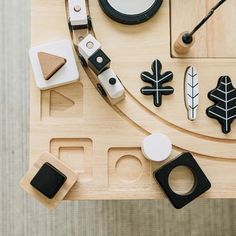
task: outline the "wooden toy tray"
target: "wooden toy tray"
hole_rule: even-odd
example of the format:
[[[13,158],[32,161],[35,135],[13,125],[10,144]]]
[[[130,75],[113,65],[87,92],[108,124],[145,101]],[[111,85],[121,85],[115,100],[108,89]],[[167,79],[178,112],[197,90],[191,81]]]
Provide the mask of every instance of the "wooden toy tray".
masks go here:
[[[30,166],[39,157],[42,152],[49,151],[57,157],[79,172],[79,180],[65,198],[70,200],[85,199],[158,199],[164,197],[163,191],[155,182],[152,176],[153,171],[163,164],[151,162],[142,156],[140,145],[145,136],[154,132],[161,132],[168,135],[172,140],[174,147],[171,158],[186,150],[192,152],[201,167],[212,183],[212,189],[202,196],[208,198],[236,198],[236,121],[232,126],[232,132],[227,135],[223,134],[219,125],[216,121],[206,116],[206,110],[212,103],[207,97],[207,93],[215,87],[220,76],[226,74],[230,76],[234,84],[236,84],[236,54],[235,49],[229,50],[232,46],[231,41],[225,38],[225,51],[223,56],[221,46],[215,42],[211,45],[212,37],[196,46],[187,58],[178,58],[173,54],[172,46],[179,33],[185,28],[181,22],[186,22],[187,29],[191,21],[195,25],[195,19],[191,19],[188,14],[183,14],[194,1],[184,0],[165,0],[158,14],[147,22],[140,25],[132,26],[121,25],[109,19],[101,10],[97,0],[89,0],[94,30],[97,38],[112,61],[112,67],[122,81],[126,89],[126,99],[115,106],[111,106],[100,96],[76,58],[80,74],[80,82],[44,91],[40,91],[36,86],[33,76],[31,76],[30,95]],[[67,23],[65,4],[65,0],[32,0],[32,46],[64,39],[71,39]],[[162,62],[164,71],[171,70],[174,74],[174,80],[169,84],[176,89],[174,95],[164,97],[162,108],[155,108],[152,96],[145,96],[140,93],[140,88],[146,85],[140,80],[140,73],[144,71],[150,71],[151,63],[157,58]],[[201,98],[198,119],[192,122],[187,119],[187,113],[184,103],[183,82],[185,69],[190,65],[194,65],[199,72]],[[186,172],[179,172],[178,177],[172,183],[180,189],[185,188],[189,180]],[[210,23],[208,27],[208,31],[220,36],[227,29]],[[228,6],[231,22],[235,22],[236,16],[231,10],[233,6]],[[221,20],[223,12],[217,16],[219,24],[224,24]],[[232,33],[232,41],[236,36],[236,29]],[[211,1],[201,0],[202,4],[206,3]],[[202,16],[207,12],[207,6],[205,10]],[[199,11],[196,16],[201,16]]]

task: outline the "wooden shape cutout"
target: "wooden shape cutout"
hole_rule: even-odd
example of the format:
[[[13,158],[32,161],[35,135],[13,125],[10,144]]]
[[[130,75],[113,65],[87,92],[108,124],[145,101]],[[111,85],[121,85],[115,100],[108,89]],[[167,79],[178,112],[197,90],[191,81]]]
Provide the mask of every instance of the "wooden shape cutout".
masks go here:
[[[50,95],[50,112],[51,114],[57,112],[61,112],[66,110],[72,107],[75,103],[75,102],[61,93],[58,92],[54,90],[51,90]]]
[[[45,163],[40,169],[30,183],[32,186],[44,195],[50,199],[52,199],[64,184],[67,178],[66,176],[49,163]]]
[[[64,66],[67,61],[65,58],[54,55],[47,53],[43,52],[39,52],[38,55],[39,60],[43,75],[45,79],[45,80],[49,80],[54,74]]]
[[[78,178],[78,174],[69,167],[64,163],[55,157],[51,154],[47,153],[43,153],[40,157],[32,166],[23,178],[21,179],[20,184],[21,187],[32,196],[34,197],[44,205],[48,208],[51,209],[56,208],[59,204],[64,198],[69,191],[76,182]],[[45,163],[48,163],[66,176],[66,180],[65,182],[58,191],[52,199],[50,199],[40,192],[35,188],[31,185],[31,182]]]

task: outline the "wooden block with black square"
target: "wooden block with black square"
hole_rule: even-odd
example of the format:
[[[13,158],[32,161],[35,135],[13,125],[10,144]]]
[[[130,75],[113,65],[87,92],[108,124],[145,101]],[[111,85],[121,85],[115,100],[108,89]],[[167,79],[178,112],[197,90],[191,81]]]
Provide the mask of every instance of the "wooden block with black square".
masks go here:
[[[156,171],[155,171],[153,175],[156,180],[160,185],[175,208],[179,209],[183,207],[198,197],[205,192],[210,189],[211,185],[210,181],[208,179],[196,161],[193,157],[192,154],[187,152],[182,154],[175,159],[166,164]],[[187,193],[183,195],[178,194],[173,191],[170,186],[169,182],[169,178],[170,174],[175,168],[180,166],[183,166],[189,168],[192,172],[194,176],[194,185],[192,189]]]
[[[89,57],[88,61],[88,65],[93,71],[96,75],[98,75],[102,73],[104,71],[110,67],[111,60],[110,59],[100,48],[98,51],[94,53],[91,57]]]
[[[67,178],[66,176],[49,163],[45,163],[40,169],[30,183],[36,189],[47,197],[51,199],[53,198],[63,185],[65,182]]]
[[[43,153],[40,157],[32,166],[26,174],[22,179],[20,184],[22,188],[39,201],[43,204],[50,209],[57,207],[60,202],[61,202],[72,187],[76,183],[78,176],[78,174],[54,156],[48,153]]]

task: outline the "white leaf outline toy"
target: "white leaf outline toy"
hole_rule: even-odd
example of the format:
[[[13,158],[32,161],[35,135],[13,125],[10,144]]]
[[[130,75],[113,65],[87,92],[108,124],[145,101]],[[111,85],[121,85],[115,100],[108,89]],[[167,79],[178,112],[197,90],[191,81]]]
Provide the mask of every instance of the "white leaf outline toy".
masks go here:
[[[197,112],[199,104],[199,81],[197,69],[193,66],[189,66],[186,70],[184,84],[185,102],[186,107],[188,111],[188,119],[192,121],[196,120],[197,116]]]

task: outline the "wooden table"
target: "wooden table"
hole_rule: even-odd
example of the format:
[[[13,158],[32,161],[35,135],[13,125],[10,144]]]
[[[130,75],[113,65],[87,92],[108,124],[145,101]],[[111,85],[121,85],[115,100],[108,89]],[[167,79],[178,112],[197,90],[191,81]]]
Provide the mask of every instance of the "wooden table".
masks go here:
[[[212,183],[212,189],[202,196],[208,198],[236,198],[236,192],[236,144],[236,121],[232,126],[232,132],[227,135],[223,134],[217,122],[207,117],[205,111],[211,104],[207,97],[207,93],[215,87],[220,76],[226,74],[230,76],[234,84],[236,84],[236,51],[232,47],[231,42],[236,38],[236,32],[234,28],[231,39],[223,38],[226,43],[222,52],[222,40],[217,42],[216,35],[222,35],[223,31],[228,31],[230,26],[225,27],[222,17],[223,11],[229,13],[227,17],[235,22],[236,18],[232,11],[233,7],[228,3],[216,17],[217,27],[213,21],[208,25],[208,31],[207,35],[202,32],[198,36],[201,40],[185,58],[178,58],[173,51],[172,46],[176,37],[185,27],[182,22],[186,22],[187,29],[191,22],[195,25],[195,20],[182,13],[191,4],[195,4],[193,0],[165,0],[158,14],[146,23],[135,26],[127,26],[116,23],[109,19],[101,10],[96,0],[90,0],[90,8],[95,33],[103,48],[112,60],[112,67],[122,81],[126,89],[126,99],[115,106],[110,106],[98,93],[77,60],[80,73],[80,82],[41,92],[36,86],[32,75],[31,84],[30,113],[31,117],[30,134],[30,166],[37,159],[42,152],[49,151],[72,167],[80,173],[79,181],[67,195],[65,199],[156,199],[165,197],[162,190],[155,182],[151,173],[163,164],[150,162],[142,156],[140,145],[145,136],[154,132],[161,132],[168,135],[172,140],[174,147],[171,158],[186,150],[192,152],[200,165]],[[64,0],[32,0],[32,46],[64,39],[70,39],[66,16],[65,4]],[[165,97],[161,108],[156,108],[153,104],[152,97],[143,96],[139,89],[145,85],[140,78],[140,73],[144,71],[150,71],[151,62],[157,58],[162,61],[164,71],[171,70],[174,74],[174,80],[169,84],[176,89],[174,95]],[[198,69],[200,76],[200,84],[201,100],[198,118],[195,122],[188,121],[186,109],[184,105],[183,82],[185,68],[190,65],[194,65]],[[182,169],[172,181],[173,187],[181,191],[191,184],[188,173]],[[206,7],[198,10],[196,18],[205,15],[208,9],[204,3],[213,1],[201,0],[199,4]],[[188,20],[183,21],[182,16]]]

